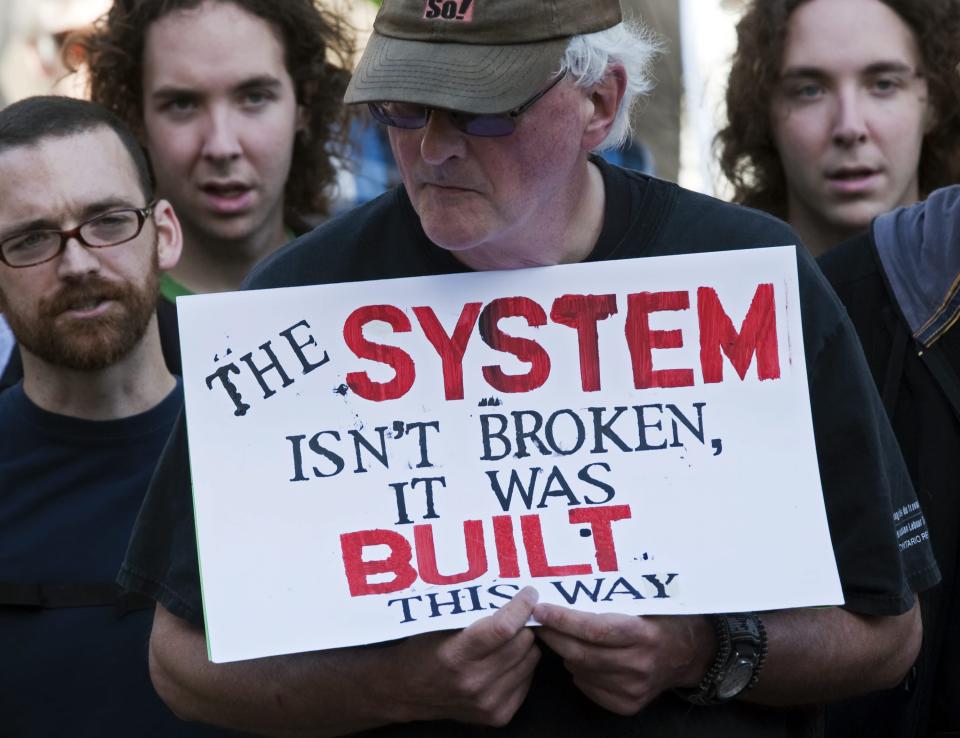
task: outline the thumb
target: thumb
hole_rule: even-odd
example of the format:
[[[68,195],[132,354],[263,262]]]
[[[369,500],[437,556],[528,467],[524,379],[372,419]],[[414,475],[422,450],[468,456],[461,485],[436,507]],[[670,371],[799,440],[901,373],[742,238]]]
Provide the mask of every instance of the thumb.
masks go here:
[[[502,646],[523,629],[530,618],[538,600],[538,591],[529,585],[516,594],[510,602],[493,615],[481,619],[470,625],[460,634],[464,657],[475,660],[484,658]]]

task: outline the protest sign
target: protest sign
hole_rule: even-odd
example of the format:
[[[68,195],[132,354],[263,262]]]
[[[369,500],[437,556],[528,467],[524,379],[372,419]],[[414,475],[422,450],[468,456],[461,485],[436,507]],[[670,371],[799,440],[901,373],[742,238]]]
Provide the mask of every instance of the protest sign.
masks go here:
[[[757,610],[841,603],[842,598],[826,522],[810,417],[794,247],[196,296],[179,299],[186,407],[206,630],[211,659],[217,662],[374,642],[464,626],[498,609],[525,584],[534,584],[543,600],[594,612],[673,614]]]

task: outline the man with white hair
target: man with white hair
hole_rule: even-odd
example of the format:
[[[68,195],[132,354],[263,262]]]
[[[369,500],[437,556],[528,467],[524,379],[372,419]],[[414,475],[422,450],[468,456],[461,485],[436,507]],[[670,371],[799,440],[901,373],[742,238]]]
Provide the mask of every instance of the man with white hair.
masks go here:
[[[911,578],[936,567],[924,546],[902,561],[892,523],[893,510],[915,499],[851,326],[808,255],[798,251],[806,356],[825,498],[846,604],[843,608],[704,616],[634,617],[583,612],[537,603],[533,589],[523,590],[499,611],[461,631],[426,634],[387,644],[218,665],[206,661],[184,426],[171,440],[148,495],[120,577],[122,584],[158,601],[151,642],[152,674],[160,695],[181,715],[268,735],[335,735],[379,728],[378,735],[475,735],[496,728],[505,735],[779,736],[816,734],[819,710],[805,705],[896,683],[912,662],[921,637]],[[604,163],[592,152],[624,139],[630,102],[650,87],[646,69],[655,51],[642,32],[623,26],[617,0],[596,0],[587,14],[579,0],[519,0],[511,3],[423,0],[385,0],[345,102],[368,106],[388,132],[404,185],[287,246],[254,270],[247,287],[262,288],[523,267],[798,243],[795,235],[778,220],[680,189],[675,185]],[[730,534],[748,536],[759,519]],[[543,625],[535,631],[527,626],[531,614]]]

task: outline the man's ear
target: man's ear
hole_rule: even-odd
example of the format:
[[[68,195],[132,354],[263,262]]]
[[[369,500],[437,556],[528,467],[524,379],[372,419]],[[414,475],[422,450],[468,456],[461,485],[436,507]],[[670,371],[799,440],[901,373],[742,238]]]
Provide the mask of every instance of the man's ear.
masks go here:
[[[161,271],[168,271],[174,268],[178,262],[182,251],[183,244],[182,229],[171,204],[163,199],[159,199],[154,207],[154,220],[157,231],[157,242],[158,264]]]
[[[612,128],[624,97],[626,86],[626,72],[622,64],[614,63],[609,66],[603,79],[591,88],[588,93],[589,99],[592,104],[592,112],[585,128],[583,142],[583,148],[588,151],[592,151],[604,141]]]

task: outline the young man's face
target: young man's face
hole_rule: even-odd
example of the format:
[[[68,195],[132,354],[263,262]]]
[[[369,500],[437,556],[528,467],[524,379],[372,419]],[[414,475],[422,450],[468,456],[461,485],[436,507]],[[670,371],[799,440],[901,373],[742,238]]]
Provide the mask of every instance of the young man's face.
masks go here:
[[[167,235],[159,237],[157,223],[173,217],[168,203],[160,203],[134,239],[111,247],[87,248],[71,237],[62,253],[49,261],[17,269],[0,262],[0,306],[22,348],[53,366],[90,371],[106,368],[126,356],[141,340],[155,313],[159,268],[170,269],[179,255],[179,240],[172,255]],[[0,154],[0,242],[17,236],[15,243],[31,244],[18,236],[42,230],[65,230],[99,216],[126,208],[143,209],[147,204],[129,154],[113,131],[103,126],[92,131],[61,138],[42,139],[37,144],[9,149]]]
[[[811,0],[796,8],[789,20],[780,80],[771,103],[772,132],[786,176],[789,222],[803,234],[817,233],[828,247],[866,228],[873,216],[918,200],[918,166],[922,145],[931,117],[917,42],[911,30],[892,9],[878,0]]]
[[[242,240],[264,246],[282,243],[284,191],[300,116],[281,41],[269,24],[231,3],[208,0],[196,9],[174,11],[154,22],[146,32],[143,74],[143,112],[147,143],[156,174],[159,193],[172,202],[183,225],[188,248]]]

